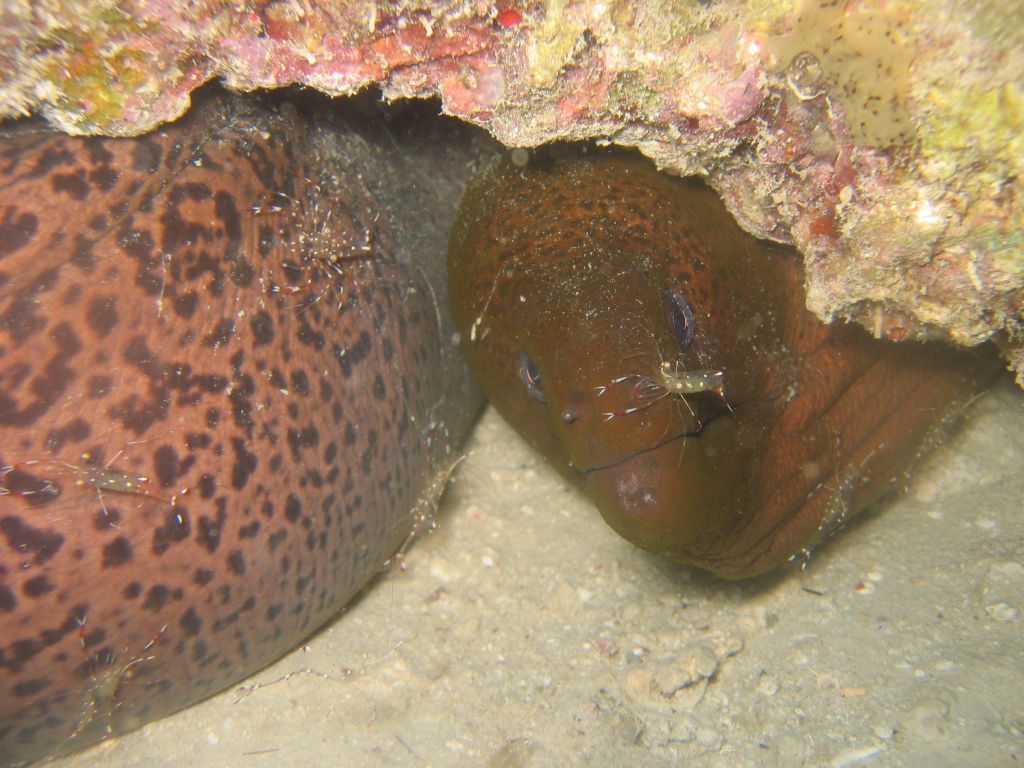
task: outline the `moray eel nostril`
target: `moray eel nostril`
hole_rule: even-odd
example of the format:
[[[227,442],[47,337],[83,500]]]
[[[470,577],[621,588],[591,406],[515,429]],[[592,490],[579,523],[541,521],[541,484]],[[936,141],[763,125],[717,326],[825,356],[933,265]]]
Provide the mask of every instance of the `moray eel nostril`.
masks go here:
[[[459,196],[483,145],[458,125],[424,121],[424,110],[383,123],[375,106],[353,104],[341,114],[324,99],[239,98],[209,90],[184,120],[137,139],[81,139],[41,132],[34,123],[0,134],[0,595],[0,765],[15,765],[83,747],[198,701],[270,662],[336,614],[410,535],[419,508],[430,504],[481,401],[452,342],[443,275],[446,238]]]
[[[662,175],[641,156],[620,151],[565,147],[539,151],[526,166],[500,158],[470,183],[449,246],[449,276],[455,321],[471,366],[499,411],[568,478],[586,490],[614,530],[648,550],[734,578],[759,574],[801,554],[893,486],[951,416],[991,381],[1000,365],[990,349],[960,353],[937,344],[895,344],[871,339],[860,328],[823,324],[807,310],[799,261],[795,252],[755,240],[741,230],[712,191],[698,182]],[[528,380],[516,373],[519,358],[530,360]],[[543,402],[534,394],[543,383]]]

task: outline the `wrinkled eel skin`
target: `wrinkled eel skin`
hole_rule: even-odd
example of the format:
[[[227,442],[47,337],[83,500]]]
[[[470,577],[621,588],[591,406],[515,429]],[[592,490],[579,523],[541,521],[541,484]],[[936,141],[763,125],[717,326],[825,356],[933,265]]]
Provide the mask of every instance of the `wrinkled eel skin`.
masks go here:
[[[450,295],[464,350],[489,399],[515,428],[566,476],[583,488],[615,531],[648,550],[732,579],[759,574],[799,555],[894,485],[941,424],[990,380],[998,366],[992,355],[955,352],[939,345],[881,343],[854,326],[822,324],[808,311],[796,253],[755,240],[741,231],[715,194],[699,182],[669,177],[638,156],[616,151],[565,149],[537,153],[523,167],[503,158],[471,182],[454,228],[449,251]]]
[[[410,121],[387,130],[373,114],[337,115],[327,100],[270,101],[208,92],[184,120],[141,139],[75,139],[17,125],[0,138],[0,653],[0,764],[15,765],[79,748],[194,703],[274,660],[335,615],[402,545],[442,484],[456,446],[482,401],[462,363],[445,310],[444,256],[457,202],[476,160],[462,126]]]

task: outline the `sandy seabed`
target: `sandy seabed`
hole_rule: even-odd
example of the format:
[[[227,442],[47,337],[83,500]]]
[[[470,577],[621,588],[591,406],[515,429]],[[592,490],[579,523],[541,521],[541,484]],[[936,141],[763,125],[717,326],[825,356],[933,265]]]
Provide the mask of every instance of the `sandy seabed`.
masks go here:
[[[378,578],[366,594],[301,648],[221,696],[53,765],[263,768],[276,766],[601,767],[881,766],[986,768],[1024,764],[1024,397],[1008,382],[976,402],[959,431],[922,463],[906,493],[873,511],[816,551],[805,572],[794,569],[755,582],[728,583],[647,555],[614,535],[583,495],[570,488],[491,411],[484,414],[437,518],[437,529],[413,546],[403,564]]]

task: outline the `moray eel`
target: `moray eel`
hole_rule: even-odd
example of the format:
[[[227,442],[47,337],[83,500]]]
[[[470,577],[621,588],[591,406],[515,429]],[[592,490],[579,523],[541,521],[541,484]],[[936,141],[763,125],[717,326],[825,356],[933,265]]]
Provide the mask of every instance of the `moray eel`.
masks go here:
[[[423,124],[421,112],[388,123],[356,106],[340,116],[326,99],[284,103],[208,92],[184,120],[140,139],[88,139],[54,135],[31,123],[4,130],[0,148],[0,765],[16,765],[80,748],[196,702],[268,664],[334,616],[405,542],[443,485],[455,448],[482,402],[452,340],[443,275],[448,229],[479,152],[461,125]]]
[[[450,295],[462,345],[487,395],[504,417],[564,475],[586,492],[615,531],[649,551],[734,579],[760,574],[800,555],[899,481],[941,422],[988,382],[998,365],[990,355],[955,352],[936,344],[879,342],[852,325],[820,323],[806,308],[800,263],[794,251],[753,239],[740,229],[713,191],[699,182],[662,175],[642,157],[624,152],[566,148],[539,152],[524,166],[502,158],[469,184],[449,245]]]

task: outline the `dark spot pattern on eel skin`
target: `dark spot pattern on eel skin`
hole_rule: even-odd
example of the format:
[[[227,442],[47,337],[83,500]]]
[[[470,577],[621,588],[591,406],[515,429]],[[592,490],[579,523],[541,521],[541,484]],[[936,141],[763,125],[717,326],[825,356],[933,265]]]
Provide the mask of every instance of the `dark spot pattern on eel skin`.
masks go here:
[[[434,295],[444,302],[443,263],[447,231],[472,160],[481,150],[456,126],[370,128],[314,99],[287,106],[265,99],[232,97],[210,89],[184,120],[138,140],[81,139],[10,128],[0,141],[0,469],[0,766],[73,750],[196,702],[272,661],[336,613],[408,537],[419,498],[450,462],[452,446],[426,439],[433,421],[443,421],[457,442],[481,402],[450,342],[451,326],[438,327]],[[403,130],[412,149],[443,142],[446,162],[405,149]]]

